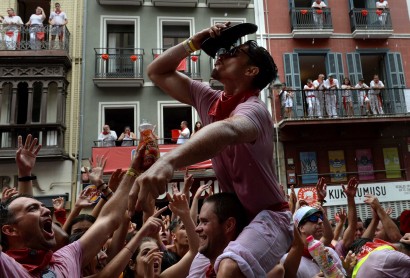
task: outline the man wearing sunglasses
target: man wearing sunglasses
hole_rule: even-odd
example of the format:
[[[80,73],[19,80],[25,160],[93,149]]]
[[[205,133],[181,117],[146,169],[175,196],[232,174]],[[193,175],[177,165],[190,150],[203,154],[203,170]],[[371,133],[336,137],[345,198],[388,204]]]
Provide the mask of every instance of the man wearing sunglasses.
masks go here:
[[[321,211],[316,208],[308,206],[303,206],[296,211],[293,217],[295,225],[297,228],[304,245],[303,252],[290,252],[281,259],[283,263],[291,265],[292,270],[297,271],[296,277],[301,278],[309,278],[313,277],[320,272],[319,266],[314,262],[312,257],[309,253],[306,238],[309,236],[313,236],[317,240],[321,240],[324,234],[324,221],[327,221],[326,217]],[[343,270],[342,264],[336,252],[332,248],[326,247],[328,254],[332,256],[334,261],[339,269]],[[300,264],[296,263],[300,261]]]
[[[177,71],[178,64],[189,55],[199,49],[206,39],[221,36],[221,31],[229,27],[229,23],[213,25],[197,33],[182,43],[167,50],[150,64],[147,71],[150,78],[159,88],[178,101],[192,106],[197,110],[205,126],[200,133],[158,160],[150,169],[137,180],[137,185],[130,194],[129,203],[129,211],[133,211],[138,197],[138,204],[148,211],[150,197],[156,198],[165,191],[167,183],[172,179],[175,170],[211,158],[215,173],[222,191],[235,193],[245,208],[249,220],[253,220],[236,239],[227,246],[222,255],[217,258],[214,267],[219,277],[264,277],[277,263],[291,244],[293,226],[290,222],[290,214],[284,195],[279,186],[273,171],[273,122],[266,106],[259,98],[259,92],[277,77],[277,68],[269,52],[254,41],[249,41],[231,49],[222,49],[216,54],[217,58],[211,76],[225,85],[223,91],[213,89],[206,84],[196,81]]]

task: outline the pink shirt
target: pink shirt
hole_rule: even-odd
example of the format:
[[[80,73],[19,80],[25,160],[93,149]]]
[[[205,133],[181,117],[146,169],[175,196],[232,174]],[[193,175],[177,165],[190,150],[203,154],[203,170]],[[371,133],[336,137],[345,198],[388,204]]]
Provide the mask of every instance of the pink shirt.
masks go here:
[[[79,242],[75,240],[75,242],[60,249],[53,254],[54,263],[50,265],[50,269],[57,275],[55,276],[61,278],[66,277],[81,277],[82,250]],[[27,272],[20,264],[6,254],[0,251],[0,277],[27,278],[35,277]]]
[[[273,149],[273,123],[270,115],[264,103],[257,97],[252,97],[237,106],[230,116],[241,116],[246,118],[254,124],[258,132],[258,136],[255,142],[228,146],[219,154],[212,159],[213,166],[219,185],[224,192],[235,192],[249,214],[252,218],[262,210],[266,210],[279,203],[286,202],[274,174]],[[218,98],[223,92],[219,90],[214,90],[204,83],[193,81],[191,83],[191,95],[194,106],[198,112],[204,125],[210,124],[215,121],[214,117],[208,115],[209,109],[214,100]]]

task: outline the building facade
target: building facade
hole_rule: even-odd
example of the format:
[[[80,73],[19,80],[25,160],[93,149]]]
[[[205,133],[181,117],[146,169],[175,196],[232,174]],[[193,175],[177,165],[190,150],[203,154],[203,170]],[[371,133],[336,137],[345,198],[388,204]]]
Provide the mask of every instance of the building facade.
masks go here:
[[[17,148],[17,138],[20,134],[24,140],[29,133],[38,138],[42,148],[38,156],[36,165],[33,172],[36,177],[34,195],[40,199],[48,206],[52,206],[51,199],[57,196],[65,196],[66,200],[71,200],[72,190],[77,179],[78,129],[78,114],[82,56],[81,52],[82,40],[83,0],[39,1],[11,0],[0,2],[0,14],[6,16],[10,8],[14,9],[15,15],[19,16],[24,24],[10,25],[0,22],[0,183],[2,187],[17,187],[17,168],[15,164],[15,155]],[[60,2],[62,11],[66,13],[68,20],[68,25],[58,27],[49,24],[50,13],[54,11],[56,2]],[[42,7],[46,17],[42,24],[27,24],[38,6]]]
[[[364,193],[374,193],[384,205],[393,207],[396,214],[409,207],[410,186],[409,131],[410,120],[408,113],[410,106],[406,105],[410,76],[409,60],[410,29],[408,0],[389,1],[390,8],[386,9],[377,8],[375,0],[358,1],[354,0],[341,1],[331,0],[323,0],[327,8],[319,9],[312,7],[313,0],[290,0],[286,1],[264,1],[265,21],[265,32],[258,38],[265,41],[279,69],[280,81],[286,83],[286,91],[292,92],[293,96],[292,116],[285,118],[283,111],[284,101],[280,84],[272,91],[272,110],[277,131],[276,142],[277,148],[275,153],[281,182],[288,185],[295,185],[300,197],[313,198],[314,193],[311,189],[319,177],[325,177],[328,185],[328,205],[332,214],[345,203],[345,197],[341,192],[340,184],[355,176],[359,179],[361,191],[356,198],[361,218],[371,217],[371,208],[363,203]],[[341,86],[345,77],[349,78],[353,87],[363,78],[365,83],[370,86],[375,73],[384,84],[384,90],[365,90],[367,97],[361,96],[359,90],[317,90],[311,98],[308,90],[303,90],[308,79],[317,80],[319,74],[324,74],[325,80],[332,74]],[[321,115],[309,113],[309,103],[313,97],[321,101],[315,110],[321,110]],[[366,107],[368,100],[373,102],[376,111]],[[325,108],[333,103],[336,113]]]

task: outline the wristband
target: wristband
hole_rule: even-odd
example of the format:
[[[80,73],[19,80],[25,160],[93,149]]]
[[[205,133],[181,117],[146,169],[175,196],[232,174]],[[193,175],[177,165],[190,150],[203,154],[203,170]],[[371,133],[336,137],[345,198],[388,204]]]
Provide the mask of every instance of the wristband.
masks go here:
[[[97,190],[100,190],[101,187],[105,185],[107,185],[103,190],[104,190],[108,187],[107,183],[105,182],[103,182],[103,183],[98,186],[97,185]]]
[[[111,191],[106,195],[102,193],[100,194],[101,198],[105,200],[106,201],[108,201],[108,197],[110,197],[113,193],[113,191]]]
[[[25,182],[35,180],[37,179],[37,177],[33,175],[29,176],[19,177],[18,180],[19,181]]]
[[[193,40],[190,38],[188,41],[188,45],[192,52],[194,52],[198,50],[199,50],[198,48],[197,50],[193,43]]]
[[[139,176],[141,174],[134,169],[133,168],[129,168],[126,173],[128,175],[132,177],[136,177],[135,178]]]

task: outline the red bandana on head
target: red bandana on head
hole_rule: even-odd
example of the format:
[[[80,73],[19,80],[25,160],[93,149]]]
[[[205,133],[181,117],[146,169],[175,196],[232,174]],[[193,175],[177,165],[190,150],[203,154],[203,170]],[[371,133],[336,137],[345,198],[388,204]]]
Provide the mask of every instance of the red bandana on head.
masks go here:
[[[31,274],[36,275],[40,274],[44,270],[46,269],[49,264],[53,262],[53,251],[36,250],[27,248],[22,249],[15,249],[7,250],[5,253],[16,260],[19,263]]]
[[[228,118],[230,114],[239,104],[244,102],[248,99],[253,96],[259,96],[259,90],[255,91],[249,92],[247,92],[243,94],[238,94],[230,96],[226,96],[223,92],[221,95],[211,106],[208,112],[208,115],[213,116],[218,120],[222,120]]]

